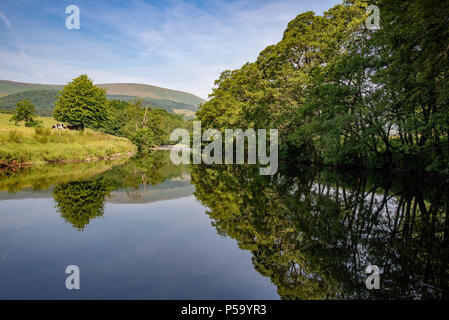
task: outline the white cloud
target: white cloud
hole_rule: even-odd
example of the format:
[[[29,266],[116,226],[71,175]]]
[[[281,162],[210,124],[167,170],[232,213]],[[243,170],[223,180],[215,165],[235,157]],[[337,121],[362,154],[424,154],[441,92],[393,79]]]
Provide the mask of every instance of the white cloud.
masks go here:
[[[114,6],[102,1],[80,2],[81,18],[81,30],[66,31],[63,22],[57,28],[49,22],[41,21],[35,24],[40,28],[39,37],[32,37],[21,30],[20,36],[27,37],[27,50],[19,49],[20,54],[8,52],[9,60],[0,63],[0,78],[28,71],[29,81],[42,81],[44,77],[52,83],[64,83],[80,73],[87,73],[97,82],[141,82],[191,92],[205,98],[211,91],[214,81],[223,70],[238,68],[246,62],[255,60],[259,52],[269,45],[279,41],[288,22],[301,12],[314,10],[320,13],[338,2],[333,0],[319,4],[315,1],[284,0],[271,2],[252,0],[239,0],[230,2],[215,0],[206,1],[206,7],[195,5],[191,2],[173,0],[167,3],[154,5],[140,0],[132,0],[121,6]],[[8,29],[13,30],[11,23],[1,11],[0,17],[5,23]],[[50,6],[47,14],[57,15],[59,9]],[[29,60],[26,68],[22,64],[24,59]],[[26,17],[30,19],[40,17],[38,12],[35,17]],[[30,77],[31,71],[38,77]]]
[[[0,11],[0,17],[3,21],[9,30],[12,32],[14,31],[10,22],[4,14]]]

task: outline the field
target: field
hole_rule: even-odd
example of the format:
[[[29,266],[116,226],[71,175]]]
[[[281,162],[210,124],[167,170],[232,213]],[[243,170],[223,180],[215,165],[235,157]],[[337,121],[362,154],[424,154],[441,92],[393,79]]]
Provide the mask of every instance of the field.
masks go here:
[[[49,129],[57,122],[53,118],[45,117],[37,117],[43,124],[43,128],[30,128],[24,127],[23,123],[19,126],[15,126],[13,122],[9,122],[11,114],[0,114],[0,165],[27,164],[36,164],[87,161],[105,158],[113,158],[122,155],[135,152],[137,148],[127,139],[113,136],[86,128],[84,132],[66,130],[62,131]]]
[[[182,114],[186,116],[187,117],[193,117],[195,116],[195,112],[191,110],[185,109],[174,109],[174,113],[177,114]]]

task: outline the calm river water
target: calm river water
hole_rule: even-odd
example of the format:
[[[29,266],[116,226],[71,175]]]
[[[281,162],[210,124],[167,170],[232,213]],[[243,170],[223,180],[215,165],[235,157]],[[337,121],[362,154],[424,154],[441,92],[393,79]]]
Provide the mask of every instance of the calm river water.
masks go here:
[[[170,161],[167,152],[159,151],[147,157],[116,163],[103,162],[42,167],[0,172],[0,299],[322,299],[447,299],[449,291],[449,189],[446,182],[437,179],[324,170],[319,168],[281,166],[276,176],[260,176],[258,168],[245,166],[175,166]],[[77,265],[80,271],[80,290],[68,290],[65,285],[68,265]],[[367,290],[365,269],[370,265],[378,266],[380,271],[380,289]]]

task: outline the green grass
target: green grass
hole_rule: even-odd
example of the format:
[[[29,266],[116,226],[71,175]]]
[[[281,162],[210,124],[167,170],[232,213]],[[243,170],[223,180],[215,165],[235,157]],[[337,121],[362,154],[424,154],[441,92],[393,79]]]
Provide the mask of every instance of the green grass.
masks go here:
[[[23,123],[19,126],[15,126],[13,122],[9,122],[11,114],[0,114],[0,164],[24,163],[29,164],[40,164],[54,162],[87,161],[110,156],[117,154],[123,154],[136,151],[135,147],[128,139],[113,136],[89,129],[87,129],[83,132],[67,130],[62,131],[50,129],[53,124],[58,122],[52,118],[44,117],[38,117],[38,120],[42,121],[43,125],[42,129],[24,127]]]

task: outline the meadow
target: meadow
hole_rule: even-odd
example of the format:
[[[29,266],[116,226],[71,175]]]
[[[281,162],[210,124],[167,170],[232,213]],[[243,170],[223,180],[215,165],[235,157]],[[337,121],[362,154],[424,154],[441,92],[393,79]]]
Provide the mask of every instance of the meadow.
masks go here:
[[[0,166],[2,166],[72,162],[91,161],[100,159],[113,158],[118,155],[133,154],[136,150],[135,146],[126,138],[117,137],[104,133],[89,129],[84,131],[60,130],[52,130],[51,126],[58,122],[52,118],[46,117],[37,117],[37,120],[42,121],[42,128],[26,128],[22,122],[18,127],[13,122],[9,122],[11,115],[0,113]]]

